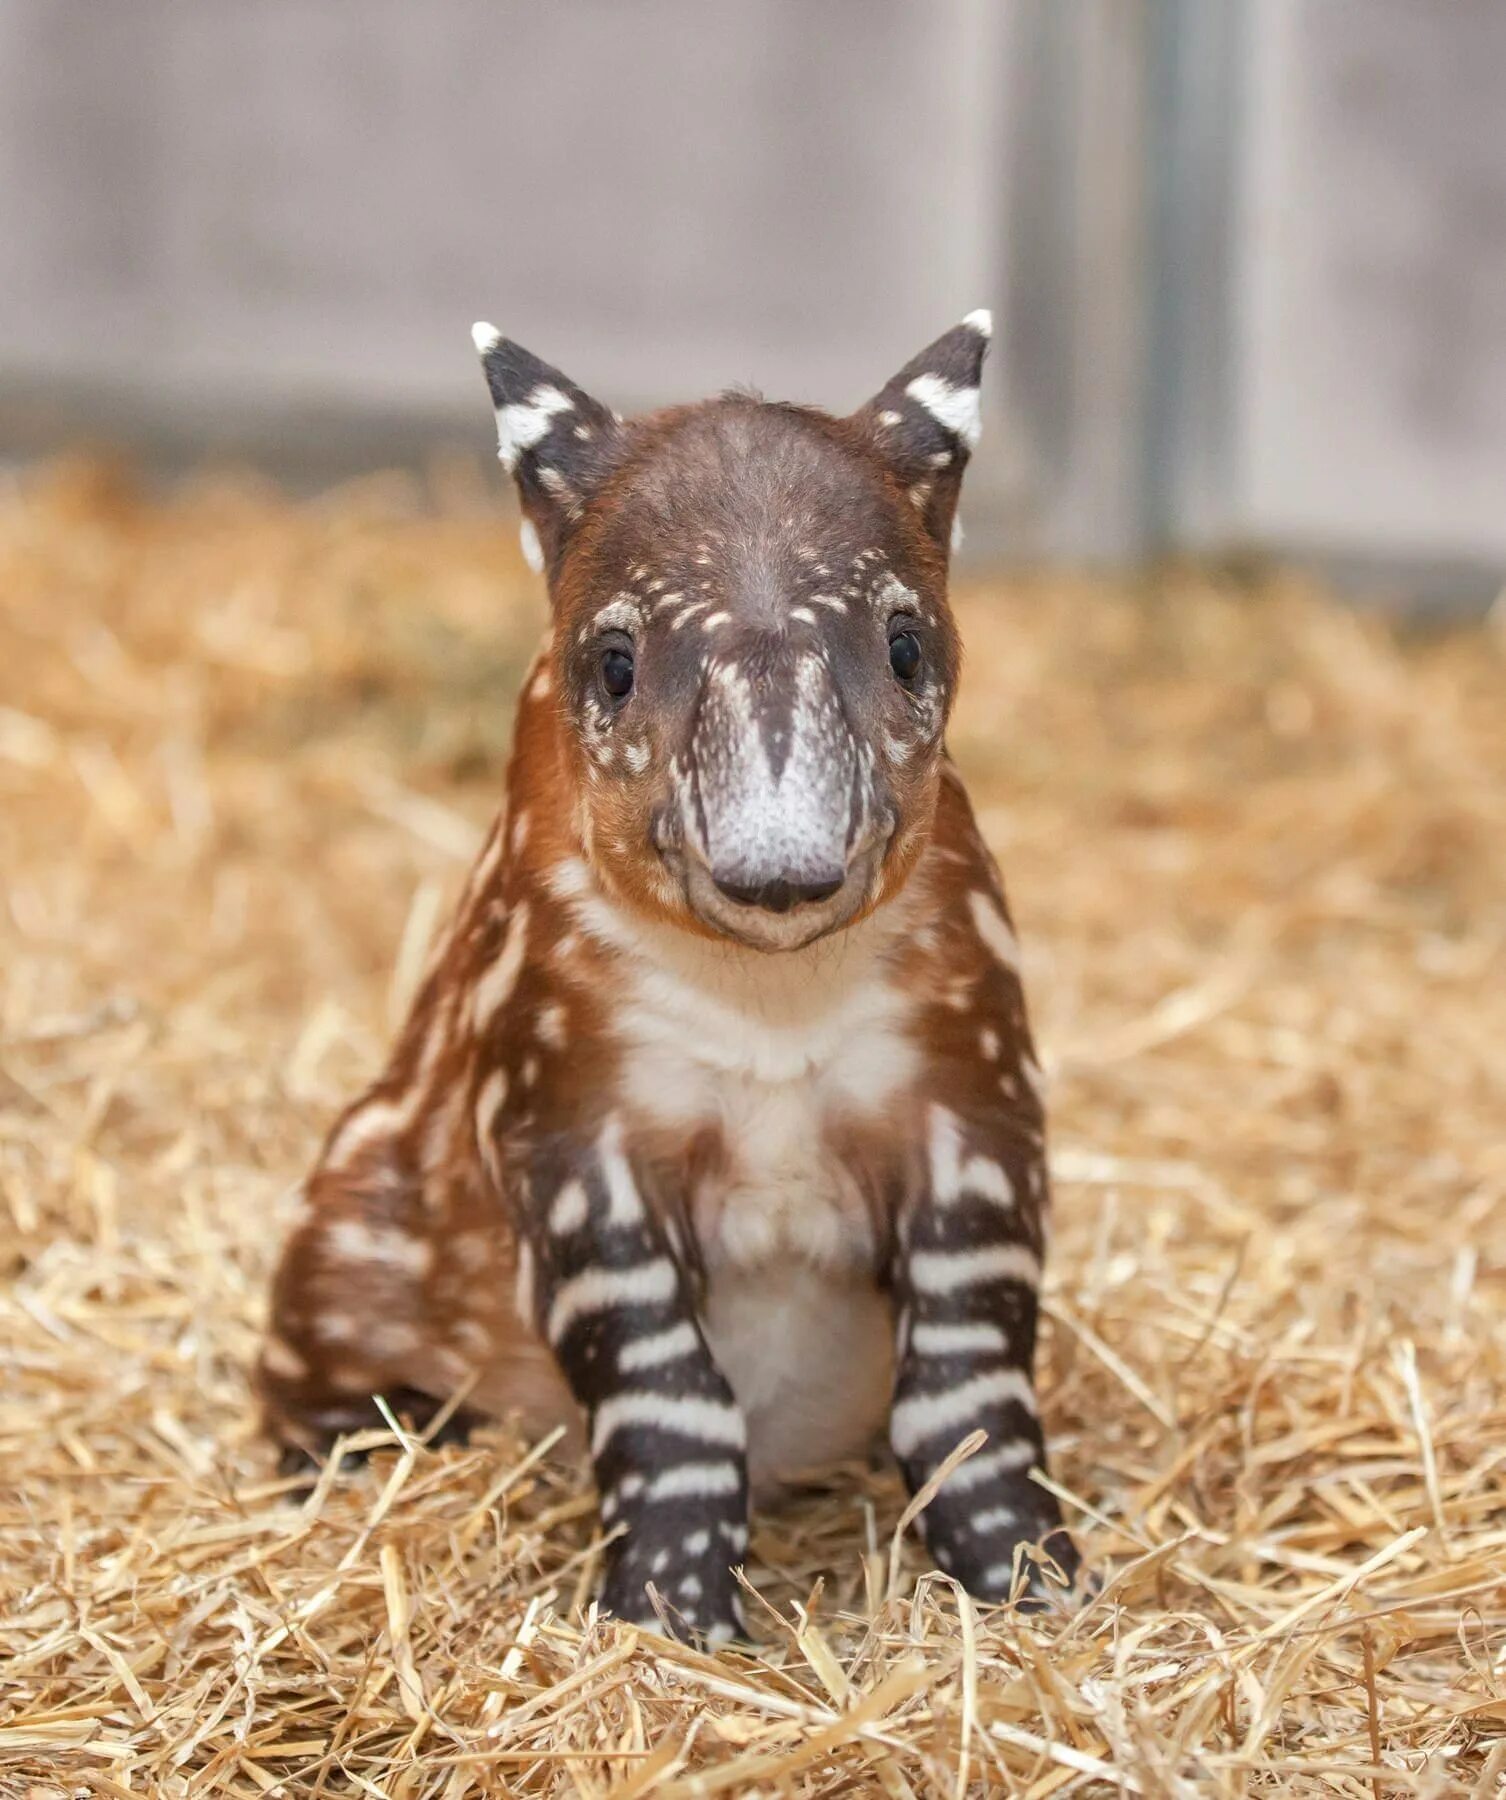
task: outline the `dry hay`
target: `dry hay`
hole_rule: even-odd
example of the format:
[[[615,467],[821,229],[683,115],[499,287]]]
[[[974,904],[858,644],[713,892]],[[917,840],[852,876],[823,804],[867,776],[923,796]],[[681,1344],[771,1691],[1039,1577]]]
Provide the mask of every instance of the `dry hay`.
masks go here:
[[[0,499],[1,1215],[7,1291],[0,1303],[0,1791],[40,1795],[1171,1794],[1497,1795],[1506,1783],[1505,1240],[1506,654],[1489,626],[1409,644],[1285,578],[1251,589],[1186,573],[1134,593],[1082,580],[1007,580],[962,596],[971,673],[954,740],[1010,879],[1054,1087],[1058,1217],[1044,1383],[1058,1472],[1104,1592],[1076,1618],[1024,1621],[978,1608],[890,1545],[901,1502],[889,1476],[858,1470],[760,1520],[749,1561],[764,1654],[704,1657],[583,1612],[599,1552],[590,1497],[505,1437],[438,1454],[404,1443],[301,1503],[255,1435],[245,1382],[283,1199],[335,1103],[373,1063],[426,935],[496,799],[510,696],[541,610],[485,495],[450,473],[426,497],[380,482],[296,506],[243,482],[149,504],[95,470],[28,476]]]

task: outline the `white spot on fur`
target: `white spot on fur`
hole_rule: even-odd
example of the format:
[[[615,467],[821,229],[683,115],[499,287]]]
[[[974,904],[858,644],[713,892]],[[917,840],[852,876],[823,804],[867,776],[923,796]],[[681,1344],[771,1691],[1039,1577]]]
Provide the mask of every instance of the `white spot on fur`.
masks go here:
[[[561,390],[549,383],[541,383],[533,389],[524,401],[501,406],[496,409],[499,460],[510,473],[514,470],[522,454],[536,446],[550,433],[554,416],[573,410],[574,404]]]
[[[909,1346],[915,1354],[923,1356],[940,1356],[1004,1351],[1007,1338],[1000,1327],[988,1321],[967,1321],[947,1322],[919,1321],[911,1328]]]
[[[603,1495],[600,1506],[601,1518],[608,1524],[617,1516],[623,1503],[632,1501],[641,1493],[645,1485],[645,1478],[641,1473],[634,1471],[623,1476],[612,1489]]]
[[[981,434],[980,390],[976,387],[956,387],[938,375],[928,373],[916,377],[907,384],[906,393],[940,425],[957,436],[970,449],[976,445]]]
[[[1000,1054],[1002,1045],[999,1033],[991,1027],[985,1026],[980,1030],[979,1037],[980,1051],[986,1060],[996,1061]]]
[[[961,321],[962,325],[972,330],[986,340],[991,339],[993,326],[991,309],[980,308],[969,312]]]
[[[450,1333],[455,1346],[467,1357],[479,1361],[489,1356],[493,1348],[493,1340],[489,1331],[477,1321],[469,1318],[460,1318],[451,1324]]]
[[[473,1029],[478,1036],[490,1030],[498,1014],[512,994],[522,967],[527,938],[528,903],[521,900],[508,919],[501,947],[496,957],[476,982],[473,994],[472,1013]]]
[[[375,1264],[415,1276],[425,1275],[433,1260],[433,1247],[427,1240],[390,1226],[375,1225],[359,1219],[338,1219],[330,1222],[326,1232],[327,1241],[334,1254],[349,1261]]]
[[[492,1240],[487,1233],[479,1231],[467,1231],[446,1239],[446,1249],[450,1258],[459,1269],[469,1272],[473,1272],[487,1265],[492,1260]]]
[[[599,1456],[618,1430],[637,1427],[676,1433],[702,1442],[721,1444],[737,1449],[745,1448],[746,1434],[743,1418],[736,1407],[724,1402],[694,1397],[670,1396],[650,1391],[630,1391],[613,1395],[597,1409],[592,1431],[591,1454]]]
[[[935,1296],[997,1280],[1015,1280],[1033,1288],[1039,1286],[1040,1260],[1027,1246],[1016,1244],[993,1244],[970,1250],[916,1252],[911,1256],[909,1267],[911,1281],[917,1292]]]
[[[992,895],[985,890],[976,889],[969,892],[968,903],[975,928],[989,952],[1000,965],[1013,972],[1019,972],[1019,943],[1005,920]]]
[[[453,1006],[439,1006],[430,1019],[417,1064],[404,1089],[394,1098],[371,1099],[361,1104],[341,1125],[324,1159],[325,1168],[345,1169],[359,1152],[374,1143],[397,1137],[411,1128],[428,1096],[429,1086],[447,1037]]]
[[[876,613],[887,622],[899,613],[913,613],[918,615],[921,610],[918,594],[891,573],[886,573],[875,581],[869,592],[871,603]]]
[[[515,1291],[515,1308],[520,1319],[529,1326],[533,1325],[536,1315],[535,1261],[531,1246],[524,1240],[518,1244]]]
[[[521,550],[526,564],[534,573],[542,573],[544,568],[544,556],[537,530],[532,520],[526,518],[520,523],[519,533]]]
[[[364,1335],[363,1347],[375,1356],[385,1358],[408,1355],[418,1348],[421,1340],[418,1330],[407,1322],[382,1317],[372,1322]]]
[[[1030,1377],[1018,1369],[999,1369],[980,1374],[938,1393],[913,1395],[896,1404],[891,1415],[890,1438],[896,1455],[906,1459],[922,1446],[945,1433],[965,1434],[985,1407],[1012,1401],[1034,1414],[1035,1400]]]
[[[422,1096],[415,1092],[395,1101],[373,1101],[364,1104],[345,1119],[324,1160],[326,1168],[342,1169],[372,1143],[400,1132],[413,1122]]]
[[[496,327],[487,322],[477,321],[471,328],[472,341],[479,356],[484,357],[497,347],[502,335]]]
[[[558,1002],[550,1002],[540,1008],[536,1019],[536,1033],[541,1042],[557,1050],[563,1049],[568,1041],[568,1016],[564,1007]]]
[[[598,1139],[598,1154],[607,1191],[608,1217],[611,1223],[619,1225],[637,1224],[643,1218],[643,1208],[624,1149],[621,1120],[614,1115],[607,1122]]]
[[[700,1339],[693,1325],[686,1319],[666,1329],[633,1341],[624,1347],[618,1357],[618,1369],[625,1373],[658,1366],[696,1354],[700,1347]]]
[[[1013,1209],[1015,1197],[1007,1174],[998,1161],[980,1154],[963,1156],[961,1125],[955,1114],[938,1104],[930,1108],[930,1154],[933,1196],[938,1205],[951,1205],[966,1196],[985,1200],[1005,1209]]]
[[[508,1088],[506,1071],[498,1067],[489,1075],[478,1093],[475,1111],[475,1122],[478,1144],[482,1146],[484,1152],[494,1137],[497,1116],[505,1102]]]
[[[549,1313],[546,1336],[556,1347],[578,1318],[620,1307],[666,1303],[676,1294],[678,1277],[673,1264],[664,1256],[621,1269],[592,1266],[557,1289]]]
[[[641,604],[629,593],[619,593],[597,610],[587,625],[582,628],[579,635],[583,638],[592,634],[615,629],[628,630],[642,623],[643,614]]]
[[[583,1227],[589,1217],[589,1202],[584,1184],[577,1178],[568,1181],[560,1188],[551,1204],[548,1219],[550,1232],[557,1237],[567,1235]]]
[[[322,1372],[329,1385],[336,1390],[352,1394],[371,1395],[375,1386],[375,1380],[368,1367],[352,1364],[340,1364],[326,1367]]]
[[[950,1494],[965,1492],[994,1480],[997,1476],[1023,1472],[1035,1463],[1038,1453],[1035,1445],[1028,1440],[1017,1438],[992,1449],[986,1449],[969,1458],[949,1476],[944,1484],[944,1491]]]
[[[984,1570],[981,1579],[981,1585],[987,1590],[998,1591],[1011,1590],[1015,1579],[1015,1568],[1012,1561],[992,1564]]]

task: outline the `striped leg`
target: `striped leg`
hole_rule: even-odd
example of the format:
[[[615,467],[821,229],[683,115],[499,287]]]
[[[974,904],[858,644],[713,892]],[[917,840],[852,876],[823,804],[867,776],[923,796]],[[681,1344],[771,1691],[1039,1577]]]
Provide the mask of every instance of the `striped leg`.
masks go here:
[[[1030,1469],[1045,1467],[1044,1443],[1034,1393],[1033,1374],[1045,1187],[1042,1151],[1013,1134],[986,1131],[935,1105],[928,1118],[929,1185],[905,1218],[895,1280],[900,1304],[899,1356],[890,1438],[912,1493],[922,1487],[957,1443],[978,1427],[988,1432],[987,1444],[948,1478],[923,1515],[927,1545],[937,1564],[982,1600],[1004,1600],[1012,1594],[1016,1545],[1042,1541],[1070,1577],[1078,1560],[1053,1497],[1030,1479]]]
[[[531,1171],[533,1270],[524,1271],[535,1292],[526,1297],[587,1420],[603,1523],[627,1528],[608,1548],[601,1604],[616,1616],[647,1624],[658,1622],[645,1588],[651,1581],[674,1614],[710,1639],[726,1639],[744,1631],[731,1566],[746,1550],[748,1502],[745,1424],[727,1381],[714,1362],[695,1315],[688,1282],[655,1219],[642,1203],[614,1125],[610,1123],[588,1155],[568,1154]]]

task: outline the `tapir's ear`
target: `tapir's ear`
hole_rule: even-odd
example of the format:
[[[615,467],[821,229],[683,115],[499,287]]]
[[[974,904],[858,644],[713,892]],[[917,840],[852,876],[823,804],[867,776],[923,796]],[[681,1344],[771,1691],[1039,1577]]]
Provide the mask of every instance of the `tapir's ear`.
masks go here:
[[[516,480],[525,515],[522,534],[525,555],[534,568],[551,570],[570,525],[579,515],[590,492],[611,465],[622,427],[613,413],[557,371],[483,322],[473,326],[472,336],[483,365],[496,414],[499,459]]]
[[[897,473],[930,532],[944,548],[952,543],[955,514],[962,473],[981,432],[980,378],[991,335],[991,314],[981,309],[973,312],[910,361],[854,417],[882,456]]]

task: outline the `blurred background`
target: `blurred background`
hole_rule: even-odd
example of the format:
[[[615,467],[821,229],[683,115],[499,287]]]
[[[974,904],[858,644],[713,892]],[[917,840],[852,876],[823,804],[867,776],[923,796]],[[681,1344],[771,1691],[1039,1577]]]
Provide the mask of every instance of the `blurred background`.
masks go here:
[[[1158,550],[1300,554],[1403,602],[1471,605],[1497,593],[1506,553],[1506,10],[1491,0],[928,0],[649,0],[545,6],[514,0],[93,4],[85,0],[0,0],[1,456],[12,459],[110,441],[157,469],[245,458],[298,485],[428,458],[438,445],[482,450],[487,428],[467,327],[487,316],[626,410],[748,381],[770,393],[848,408],[962,311],[990,303],[999,315],[990,436],[969,484],[972,556],[1128,562]]]

